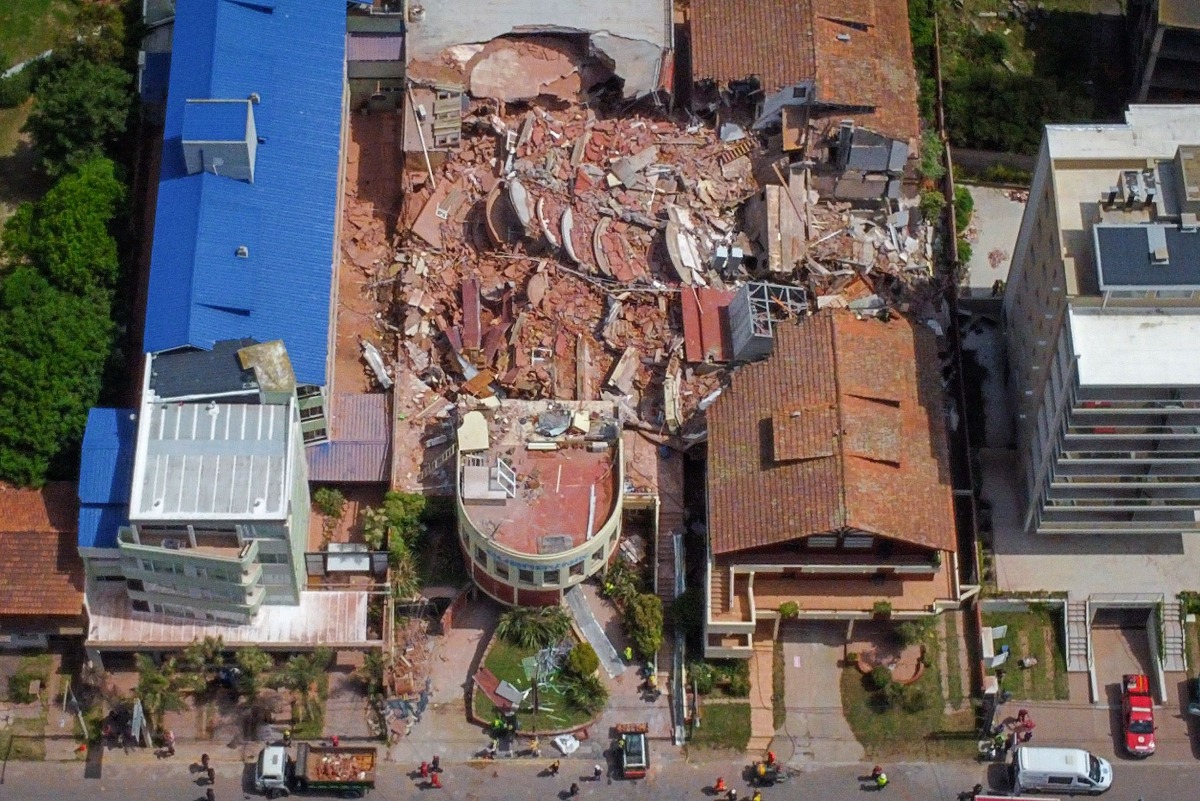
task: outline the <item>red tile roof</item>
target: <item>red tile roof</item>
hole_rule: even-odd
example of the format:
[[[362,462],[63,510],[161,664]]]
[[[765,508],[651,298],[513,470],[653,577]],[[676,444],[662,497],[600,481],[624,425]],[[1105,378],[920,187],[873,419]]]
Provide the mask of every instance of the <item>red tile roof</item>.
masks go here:
[[[818,101],[838,105],[873,107],[873,113],[839,115],[886,135],[909,141],[919,136],[917,86],[907,14],[907,0],[693,0],[691,7],[692,66],[694,80],[710,79],[722,83],[757,76],[767,94],[806,80],[815,80]]]
[[[39,490],[19,489],[0,484],[0,615],[77,616],[83,612],[84,569],[76,545],[78,504],[75,484],[56,481]]]
[[[798,323],[777,327],[772,357],[741,368],[709,412],[709,524],[714,552],[720,554],[783,543],[820,533],[851,529],[940,550],[955,550],[955,531],[943,400],[935,339],[930,331],[903,318],[858,320],[851,312],[826,310]]]

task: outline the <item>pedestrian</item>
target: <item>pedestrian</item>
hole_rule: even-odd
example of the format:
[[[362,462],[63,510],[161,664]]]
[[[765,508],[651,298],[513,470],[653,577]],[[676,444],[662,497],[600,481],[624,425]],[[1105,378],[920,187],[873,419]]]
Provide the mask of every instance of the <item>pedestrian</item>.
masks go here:
[[[210,766],[210,759],[209,754],[205,753],[201,755],[200,763],[202,770],[206,772]]]
[[[430,775],[430,787],[433,789],[442,789],[442,786],[438,772]]]
[[[762,794],[760,790],[755,790],[753,795],[751,801],[762,801]]]
[[[633,651],[630,646],[626,646],[623,651],[623,655],[626,662],[632,662],[633,658]]]
[[[726,791],[726,785],[723,777],[718,777],[713,787],[714,794],[719,794]]]
[[[603,774],[603,767],[599,764],[595,764],[593,771],[593,781],[599,781]]]
[[[430,774],[429,766],[428,762],[423,761],[419,767],[419,774],[422,779],[427,779]]]
[[[560,768],[560,764],[559,760],[554,760],[549,767],[549,772],[552,777],[554,777],[558,775]]]
[[[1016,719],[1019,724],[1024,724],[1028,718],[1029,714],[1027,709],[1022,708],[1018,712]]]
[[[213,788],[209,787],[206,791],[205,797],[206,801],[215,801],[215,792]]]
[[[536,736],[532,739],[531,746],[531,756],[534,758],[540,758],[540,745],[539,740]]]
[[[331,743],[333,748],[338,748],[340,740],[338,735],[335,734],[331,736]]]
[[[878,790],[881,790],[885,788],[889,782],[887,775],[881,771],[875,778],[875,783]]]
[[[569,796],[574,797],[578,795],[580,791],[579,785],[576,783],[571,783],[569,790]]]
[[[175,756],[175,737],[172,730],[167,730],[164,737],[165,743],[165,748],[167,756]]]
[[[215,784],[215,769],[210,766],[207,770],[207,775],[210,786]]]
[[[766,756],[766,763],[769,767],[775,765],[776,761],[776,756],[774,752],[769,750]]]
[[[289,747],[291,745],[292,737],[292,730],[289,728],[285,728],[283,732],[283,743],[285,747]]]
[[[727,797],[728,801],[737,801],[738,795],[738,791],[734,788],[730,788]]]
[[[436,773],[441,772],[440,761],[440,755],[433,755],[432,760],[430,768],[431,772]]]

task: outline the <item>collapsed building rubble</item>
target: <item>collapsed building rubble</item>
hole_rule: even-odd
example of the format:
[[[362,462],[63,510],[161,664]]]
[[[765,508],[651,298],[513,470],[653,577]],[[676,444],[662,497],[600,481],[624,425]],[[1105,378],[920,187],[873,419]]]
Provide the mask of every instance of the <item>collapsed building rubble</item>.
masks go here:
[[[586,400],[616,401],[626,425],[665,435],[703,436],[703,424],[691,422],[720,389],[729,365],[762,355],[729,341],[740,294],[787,318],[833,305],[873,315],[895,308],[928,317],[942,314],[930,266],[935,245],[914,201],[898,191],[907,146],[852,126],[809,126],[799,152],[785,152],[779,135],[763,138],[730,128],[722,136],[698,123],[650,116],[605,116],[581,105],[558,109],[475,100],[464,106],[460,137],[435,163],[424,161],[404,174],[405,196],[393,242],[384,247],[372,236],[370,256],[348,250],[350,257],[393,302],[379,325],[397,340],[386,361],[395,362],[397,419],[416,424],[411,450],[398,443],[392,451],[438,451],[393,473],[393,484],[424,481],[446,470],[448,420],[459,400],[471,407],[496,408],[503,398]],[[872,180],[871,191],[827,201],[821,194],[851,168]],[[351,244],[364,250],[362,224]],[[434,486],[453,486],[443,475]]]

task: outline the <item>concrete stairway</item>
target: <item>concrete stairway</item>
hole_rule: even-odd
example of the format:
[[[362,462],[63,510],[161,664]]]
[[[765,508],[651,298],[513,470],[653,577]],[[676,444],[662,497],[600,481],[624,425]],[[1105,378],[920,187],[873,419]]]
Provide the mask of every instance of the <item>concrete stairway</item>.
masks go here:
[[[1162,633],[1164,654],[1163,667],[1164,672],[1186,672],[1184,631],[1180,615],[1180,605],[1174,598],[1167,598],[1163,600],[1162,615]]]
[[[1088,630],[1089,626],[1087,606],[1086,601],[1068,601],[1067,608],[1067,631],[1069,644],[1067,658],[1069,672],[1088,672]]]

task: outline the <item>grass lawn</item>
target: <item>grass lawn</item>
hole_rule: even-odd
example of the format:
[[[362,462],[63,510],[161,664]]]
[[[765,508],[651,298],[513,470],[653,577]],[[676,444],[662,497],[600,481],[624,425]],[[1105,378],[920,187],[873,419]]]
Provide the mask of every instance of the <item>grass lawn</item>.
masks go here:
[[[744,752],[748,744],[751,734],[751,708],[749,702],[729,702],[703,705],[701,715],[701,726],[693,728],[689,746],[699,748],[726,748]]]
[[[45,759],[45,744],[44,740],[46,720],[44,716],[39,718],[17,718],[7,727],[0,731],[0,762],[11,760],[18,761],[40,761]]]
[[[961,709],[964,701],[964,692],[963,685],[964,679],[959,650],[959,634],[956,614],[948,613],[943,615],[946,635],[943,645],[946,654],[947,674],[947,700],[954,709]]]
[[[593,716],[569,706],[566,700],[552,680],[548,686],[543,686],[539,691],[539,712],[533,713],[533,693],[528,696],[517,716],[521,731],[525,732],[566,729],[583,725],[589,722]],[[536,649],[526,650],[513,645],[496,636],[483,665],[500,679],[523,691],[530,688],[532,682],[527,678],[521,665],[521,659],[536,654]],[[483,692],[475,691],[474,696],[474,713],[481,721],[491,721],[496,715],[495,707]]]
[[[784,725],[786,717],[785,682],[785,665],[783,652],[782,641],[777,639],[774,643],[772,659],[772,678],[773,728],[777,731]]]
[[[908,711],[898,706],[884,707],[879,702],[879,695],[869,686],[869,677],[863,676],[855,666],[843,670],[841,680],[841,695],[844,712],[856,739],[862,744],[869,759],[884,759],[909,758],[922,760],[963,759],[972,757],[976,752],[975,713],[969,709],[946,716],[941,691],[937,638],[931,638],[927,653],[930,663],[919,680],[908,688],[910,692],[923,692],[926,700],[924,708]]]
[[[51,48],[59,34],[75,14],[73,4],[64,0],[12,0],[0,4],[0,53],[9,60],[0,70]]]
[[[1064,643],[1062,637],[1060,616],[1050,608],[1033,604],[1029,612],[983,612],[983,624],[990,627],[1008,625],[1008,631],[1004,639],[997,642],[997,650],[1002,645],[1008,645],[1012,651],[1005,666],[1002,687],[1019,700],[1068,700],[1069,692]],[[1019,669],[1015,661],[1026,656],[1037,658],[1037,664],[1030,669]]]

